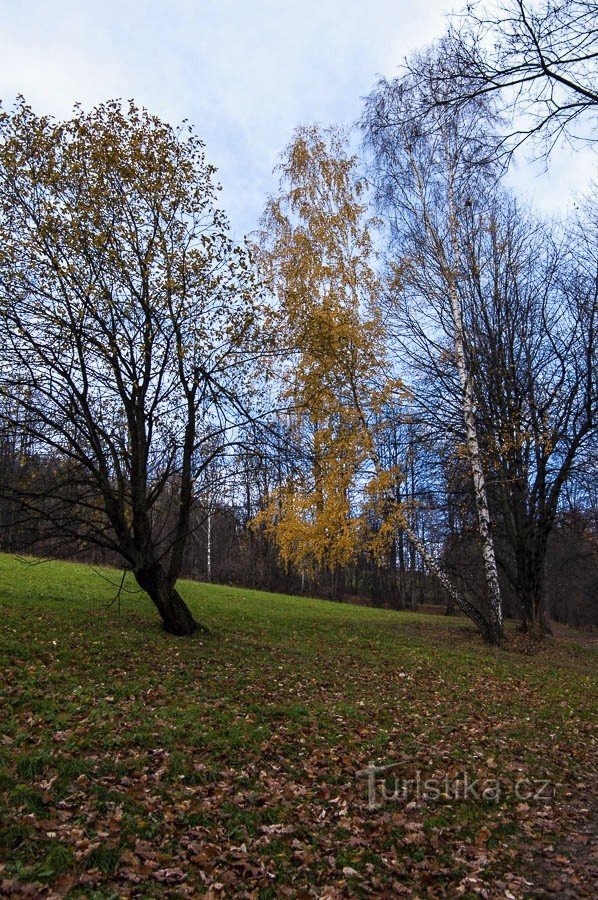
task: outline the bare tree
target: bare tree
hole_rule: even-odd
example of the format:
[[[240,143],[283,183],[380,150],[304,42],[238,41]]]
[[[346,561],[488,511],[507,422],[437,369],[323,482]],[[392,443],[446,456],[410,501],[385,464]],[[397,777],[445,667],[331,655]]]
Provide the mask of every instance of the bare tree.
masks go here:
[[[403,80],[382,83],[369,100],[366,119],[380,201],[390,218],[394,251],[391,309],[404,355],[410,358],[417,381],[415,400],[425,425],[443,441],[449,433],[470,464],[482,546],[500,531],[501,542],[493,550],[517,598],[525,627],[539,634],[545,627],[545,568],[548,539],[555,522],[563,488],[596,433],[596,282],[595,223],[587,206],[583,226],[568,229],[560,239],[528,217],[497,187],[494,166],[478,164],[485,146],[492,146],[492,111],[477,97],[451,121],[436,109],[427,109],[425,89],[410,76]],[[433,53],[427,63],[430,72],[435,65]]]
[[[21,509],[39,517],[68,545],[94,544],[120,553],[156,606],[168,632],[189,635],[197,624],[175,588],[190,528],[193,502],[212,461],[226,452],[245,406],[244,396],[251,380],[247,359],[257,316],[246,254],[229,240],[225,216],[214,205],[213,167],[205,161],[202,142],[187,128],[175,130],[132,103],[107,102],[86,115],[78,108],[69,122],[36,116],[21,98],[12,112],[0,114],[0,318],[3,358],[0,387],[4,399],[0,411],[6,429],[25,429],[33,451],[55,460],[52,479],[18,483],[12,492]]]
[[[521,0],[504,0],[496,6],[483,0],[469,3],[464,12],[452,16],[447,32],[441,41],[438,63],[431,68],[426,54],[411,60],[408,67],[416,80],[425,85],[428,93],[428,108],[436,107],[450,116],[477,97],[492,98],[507,124],[506,133],[498,145],[499,154],[508,158],[515,149],[530,138],[542,140],[542,152],[547,155],[561,137],[577,144],[595,141],[596,109],[598,105],[598,17],[594,0],[544,0],[535,4]]]
[[[488,636],[492,642],[499,643],[502,635],[502,603],[491,528],[485,473],[477,426],[473,378],[466,352],[466,338],[460,287],[464,264],[463,215],[472,197],[483,195],[487,190],[487,171],[471,164],[488,137],[485,128],[486,110],[483,104],[475,103],[451,120],[431,114],[431,127],[425,129],[421,114],[427,98],[411,75],[399,81],[382,82],[368,100],[363,123],[367,140],[374,154],[373,165],[379,203],[391,220],[393,244],[399,255],[394,268],[395,300],[390,304],[396,308],[411,298],[410,340],[418,342],[427,356],[439,349],[444,356],[437,368],[455,371],[459,383],[450,385],[446,403],[457,402],[464,431],[464,441],[474,484],[478,523],[487,585],[489,618]],[[433,338],[428,326],[433,322]],[[430,54],[430,67],[435,58]]]
[[[558,240],[547,228],[535,223],[513,203],[499,198],[493,208],[469,213],[469,264],[463,289],[468,353],[475,385],[479,426],[483,439],[487,471],[491,474],[497,521],[504,534],[505,553],[500,554],[504,570],[520,604],[524,626],[536,634],[546,629],[545,574],[548,541],[557,518],[562,492],[580,458],[589,451],[596,434],[598,351],[596,332],[598,286],[595,249],[588,222],[586,235],[575,240],[570,231]]]

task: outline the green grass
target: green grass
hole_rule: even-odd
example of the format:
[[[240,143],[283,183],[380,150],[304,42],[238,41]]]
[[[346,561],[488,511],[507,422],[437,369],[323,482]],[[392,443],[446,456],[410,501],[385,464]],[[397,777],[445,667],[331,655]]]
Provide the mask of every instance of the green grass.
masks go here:
[[[506,896],[542,896],[541,885],[555,877],[546,846],[568,848],[586,822],[595,754],[591,733],[595,716],[596,654],[592,647],[553,641],[531,649],[514,636],[503,651],[484,647],[466,620],[374,609],[182,581],[180,591],[209,633],[182,639],[165,635],[149,601],[128,578],[120,607],[113,603],[121,573],[68,563],[23,561],[0,555],[0,885],[34,884],[40,896],[52,888],[70,896],[230,896],[317,896],[336,889],[340,896],[392,896],[404,887],[417,896]],[[498,802],[448,797],[391,799],[375,810],[368,807],[365,781],[355,775],[372,761],[396,765],[389,778],[413,779],[472,778],[500,780],[502,792]],[[507,788],[521,778],[559,782],[552,800],[523,802]],[[584,844],[578,842],[575,869],[579,897],[586,882]]]

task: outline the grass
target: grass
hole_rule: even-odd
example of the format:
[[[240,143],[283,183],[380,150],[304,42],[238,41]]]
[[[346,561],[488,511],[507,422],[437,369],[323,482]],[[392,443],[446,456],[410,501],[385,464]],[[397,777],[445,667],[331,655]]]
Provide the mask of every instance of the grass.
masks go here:
[[[166,636],[148,599],[128,579],[120,608],[113,604],[121,573],[68,563],[23,561],[0,555],[0,659],[0,894],[32,885],[36,896],[108,897],[251,896],[543,896],[560,884],[575,884],[575,896],[591,896],[587,824],[595,757],[591,731],[595,718],[596,653],[591,646],[552,640],[531,648],[514,637],[503,651],[484,647],[465,620],[365,608],[183,581],[179,589],[209,633],[183,639]],[[380,783],[376,787],[377,808],[369,808],[366,779],[356,776],[372,762],[388,764],[385,802]],[[454,797],[465,775],[498,789],[498,798]],[[530,788],[549,781],[547,799],[515,796],[513,785],[524,780]],[[394,796],[396,778],[421,782]],[[424,780],[438,786],[437,796],[421,796]]]

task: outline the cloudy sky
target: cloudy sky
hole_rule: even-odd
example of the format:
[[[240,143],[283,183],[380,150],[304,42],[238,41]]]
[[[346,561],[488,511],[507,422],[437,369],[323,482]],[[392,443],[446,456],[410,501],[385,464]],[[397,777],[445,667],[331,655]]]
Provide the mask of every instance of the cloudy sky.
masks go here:
[[[237,237],[255,228],[268,191],[274,188],[272,169],[297,124],[307,122],[352,124],[360,114],[362,96],[368,93],[380,74],[392,76],[406,54],[440,35],[453,3],[443,0],[188,0],[0,0],[0,99],[9,107],[18,92],[24,95],[36,112],[67,116],[76,100],[87,106],[109,98],[134,99],[173,124],[187,117],[207,144],[207,158],[217,166],[223,187],[223,201]],[[558,212],[586,184],[590,164],[563,154],[552,160],[550,173],[532,172],[522,162],[511,178],[545,212]]]

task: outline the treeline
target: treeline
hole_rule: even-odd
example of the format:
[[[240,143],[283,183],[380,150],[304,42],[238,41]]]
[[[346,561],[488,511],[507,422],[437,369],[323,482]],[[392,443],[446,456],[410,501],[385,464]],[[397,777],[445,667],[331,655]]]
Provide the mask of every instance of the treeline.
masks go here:
[[[205,498],[198,499],[182,565],[181,577],[293,594],[302,594],[397,609],[425,609],[445,614],[456,612],[450,596],[429,572],[406,533],[399,527],[385,559],[377,560],[364,551],[334,576],[326,567],[318,569],[283,565],[275,542],[253,524],[265,504],[265,495],[255,488],[269,481],[267,477],[256,478],[255,466],[245,471],[241,483],[237,477],[237,497],[245,496],[245,502],[230,506],[223,500],[204,505]],[[577,627],[598,626],[598,504],[588,505],[589,477],[576,492],[568,490],[563,498],[548,545],[546,572],[546,605],[551,620]],[[484,595],[484,578],[481,570],[472,491],[465,488],[426,491],[424,466],[415,460],[412,445],[409,453],[411,479],[408,487],[418,499],[417,530],[425,544],[440,546],[440,562],[463,591],[481,599]],[[100,566],[123,567],[122,554],[102,547],[91,546],[84,540],[68,542],[46,516],[26,512],[22,506],[5,498],[0,503],[0,551],[26,556],[33,552],[43,557],[76,559]],[[55,478],[55,466],[46,459],[33,456],[4,434],[1,444],[0,469],[3,485],[20,484],[20,493],[31,479],[38,483]],[[513,618],[520,616],[516,593],[505,576],[501,579],[506,615]],[[496,532],[499,553],[508,545],[503,534]],[[276,481],[274,467],[270,479]]]

